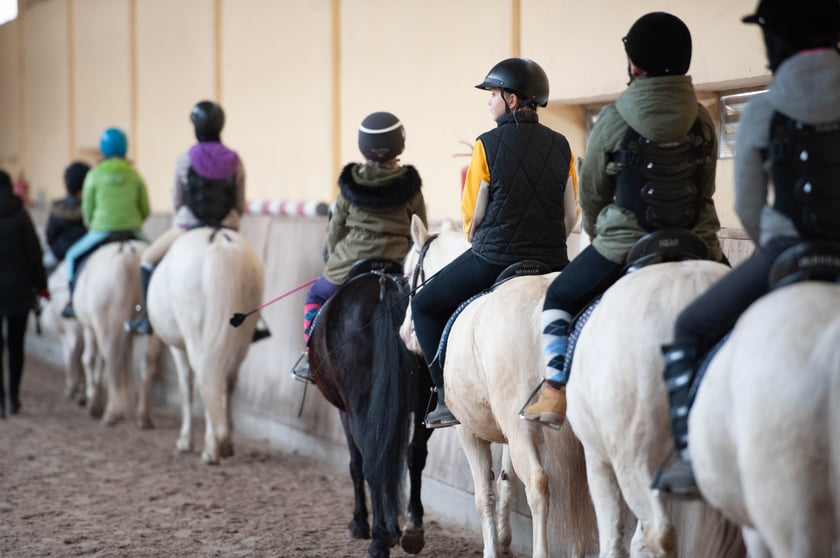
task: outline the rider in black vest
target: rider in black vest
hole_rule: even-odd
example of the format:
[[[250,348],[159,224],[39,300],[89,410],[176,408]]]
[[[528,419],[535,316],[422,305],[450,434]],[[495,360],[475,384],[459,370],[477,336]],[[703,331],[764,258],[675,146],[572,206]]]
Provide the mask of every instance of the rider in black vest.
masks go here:
[[[192,108],[190,116],[198,142],[176,160],[175,179],[173,193],[175,214],[173,226],[156,240],[143,254],[140,271],[143,302],[139,316],[125,323],[126,330],[148,335],[152,330],[146,310],[146,297],[152,273],[173,243],[187,230],[200,226],[224,227],[237,230],[245,204],[245,171],[238,154],[223,144],[220,135],[225,123],[225,115],[221,106],[211,101],[201,101]]]
[[[465,232],[472,241],[472,248],[445,267],[419,291],[413,299],[412,310],[416,334],[437,390],[437,406],[426,418],[426,426],[432,429],[459,423],[445,404],[443,370],[436,354],[446,322],[461,303],[492,286],[497,276],[509,265],[527,259],[541,259],[554,270],[561,270],[568,262],[566,245],[567,227],[573,226],[575,217],[574,192],[576,184],[571,150],[566,137],[538,123],[537,106],[547,106],[549,89],[547,76],[539,65],[529,59],[511,58],[502,61],[492,68],[478,88],[491,91],[490,112],[497,124],[496,128],[479,136],[474,147],[462,199]]]
[[[565,387],[567,380],[566,355],[570,325],[573,317],[621,276],[627,254],[635,242],[652,230],[663,228],[689,228],[707,244],[711,258],[721,260],[722,254],[717,237],[719,223],[712,199],[714,193],[717,144],[713,121],[704,107],[698,103],[688,71],[691,58],[691,35],[685,24],[675,16],[662,12],[648,13],[635,22],[624,39],[630,83],[614,104],[603,108],[591,133],[581,172],[582,228],[593,240],[551,284],[546,294],[541,321],[541,329],[546,375],[537,401],[527,401],[519,416],[550,426],[560,426],[565,419],[566,404]]]
[[[698,361],[733,325],[746,308],[769,290],[768,273],[778,255],[803,239],[838,241],[840,237],[840,58],[836,44],[840,36],[840,4],[835,0],[816,0],[799,4],[783,0],[762,0],[755,14],[744,18],[744,23],[758,23],[763,34],[770,68],[775,74],[769,91],[751,101],[742,115],[736,146],[735,171],[735,210],[758,250],[686,308],[677,319],[672,344],[663,348],[666,366],[664,377],[669,393],[673,436],[678,455],[674,465],[657,475],[653,487],[682,496],[698,495],[687,449],[689,392]],[[772,207],[768,201],[768,190],[772,183],[775,201]]]

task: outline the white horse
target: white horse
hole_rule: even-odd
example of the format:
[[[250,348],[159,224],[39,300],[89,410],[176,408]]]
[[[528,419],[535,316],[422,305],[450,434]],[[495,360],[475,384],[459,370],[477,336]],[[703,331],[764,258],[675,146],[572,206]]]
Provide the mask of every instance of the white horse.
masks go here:
[[[456,427],[474,479],[476,508],[479,516],[484,543],[484,558],[493,558],[507,552],[511,541],[509,517],[512,491],[518,476],[523,482],[532,517],[533,557],[549,557],[549,529],[557,529],[560,533],[553,545],[551,556],[560,553],[583,557],[594,540],[594,519],[587,491],[583,456],[580,445],[568,426],[558,432],[518,418],[519,409],[543,375],[539,331],[544,294],[555,274],[545,276],[527,276],[508,281],[491,293],[472,302],[455,321],[449,337],[444,366],[445,390],[449,407],[462,424]],[[422,271],[427,278],[468,248],[464,235],[447,221],[433,242],[420,219],[412,220],[412,237],[415,245],[405,262],[406,273],[412,278],[421,249],[428,244],[422,263]],[[491,443],[507,444],[503,451],[502,466],[494,495]],[[409,348],[419,352],[409,310],[400,333]],[[553,519],[549,525],[550,505]]]
[[[840,379],[840,284],[805,282],[781,288],[756,301],[740,318],[730,337],[710,363],[689,418],[689,446],[699,488],[706,499],[744,529],[744,537],[752,557],[799,558],[829,557],[832,544],[840,543]]]
[[[65,374],[65,384],[64,395],[69,400],[75,400],[81,405],[85,405],[85,377],[81,359],[83,348],[83,335],[82,328],[77,320],[62,318],[61,312],[68,302],[70,297],[66,276],[65,263],[61,262],[48,279],[48,285],[51,295],[50,300],[42,305],[39,319],[41,325],[46,331],[60,340],[62,351],[62,358]]]
[[[660,347],[672,340],[674,319],[685,306],[728,270],[721,264],[705,261],[655,264],[625,276],[608,289],[582,330],[574,351],[570,379],[567,386],[568,402],[567,418],[584,447],[589,484],[598,522],[600,557],[607,558],[627,556],[624,527],[625,511],[621,496],[637,520],[630,548],[633,557],[711,556],[720,557],[743,552],[737,530],[706,504],[665,502],[664,495],[650,488],[652,477],[672,446],[667,397],[663,376],[664,365]]]
[[[78,322],[82,327],[84,343],[82,358],[86,379],[87,402],[91,415],[95,417],[102,416],[103,424],[112,425],[124,418],[133,404],[132,346],[131,337],[123,328],[123,323],[133,315],[140,300],[139,273],[140,255],[146,244],[140,241],[131,240],[109,243],[97,249],[89,258],[77,281],[73,303]],[[107,396],[103,395],[103,389],[107,389]],[[105,400],[103,415],[103,396]]]
[[[193,448],[191,418],[194,373],[205,412],[205,443],[201,459],[207,464],[218,464],[221,457],[233,456],[231,405],[240,366],[249,349],[256,324],[256,317],[248,319],[238,329],[229,325],[232,314],[259,306],[263,292],[263,264],[250,244],[238,232],[201,227],[187,232],[174,243],[152,276],[148,294],[148,312],[154,332],[169,346],[177,368],[182,402],[182,424],[176,447],[179,452],[191,452]],[[146,364],[139,417],[148,417],[148,397],[155,366],[152,358]]]

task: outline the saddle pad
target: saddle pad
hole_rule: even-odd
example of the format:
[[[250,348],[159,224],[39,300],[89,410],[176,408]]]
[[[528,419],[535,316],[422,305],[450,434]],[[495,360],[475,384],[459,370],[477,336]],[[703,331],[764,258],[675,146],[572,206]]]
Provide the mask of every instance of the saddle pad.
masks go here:
[[[587,323],[593,312],[600,302],[601,297],[600,295],[589,303],[573,320],[569,337],[567,351],[564,361],[564,366],[563,373],[567,381],[570,376],[571,366],[577,341],[585,324]]]
[[[689,395],[689,410],[692,406],[701,382],[711,362],[714,357],[731,335],[731,329],[707,352],[701,360],[694,376],[692,380]]]
[[[442,333],[438,348],[435,357],[442,369],[444,365],[445,356],[448,339],[448,337],[455,321],[462,311],[473,301],[493,291],[492,288],[474,295],[459,305],[455,311],[450,317]]]

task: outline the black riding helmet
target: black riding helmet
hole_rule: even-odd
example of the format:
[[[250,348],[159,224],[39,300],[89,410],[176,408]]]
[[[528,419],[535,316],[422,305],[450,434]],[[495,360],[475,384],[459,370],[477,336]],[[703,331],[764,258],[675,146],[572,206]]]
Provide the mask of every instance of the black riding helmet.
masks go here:
[[[388,112],[376,112],[367,116],[360,124],[358,136],[358,147],[367,160],[382,163],[396,158],[403,152],[405,143],[405,129],[400,120],[394,115]]]
[[[689,30],[683,21],[671,14],[664,12],[653,12],[640,17],[632,26],[623,40],[626,52],[633,64],[646,72],[651,76],[682,75],[687,73],[690,65],[692,50],[692,42]]]
[[[806,2],[796,3],[786,0],[761,0],[754,14],[742,18],[743,23],[754,23],[760,25],[763,32],[768,59],[771,70],[775,71],[784,60],[802,50],[821,47],[836,47],[840,36],[840,3],[836,0],[810,0]]]
[[[225,117],[224,112],[220,105],[212,101],[205,100],[197,103],[193,108],[190,114],[190,119],[194,126],[195,130],[195,135],[199,142],[210,141],[219,141],[221,132],[225,123]]]
[[[474,87],[485,90],[494,89],[503,89],[514,93],[531,105],[545,107],[549,98],[549,84],[547,76],[541,66],[532,60],[524,58],[510,58],[497,63],[488,73],[482,82]]]

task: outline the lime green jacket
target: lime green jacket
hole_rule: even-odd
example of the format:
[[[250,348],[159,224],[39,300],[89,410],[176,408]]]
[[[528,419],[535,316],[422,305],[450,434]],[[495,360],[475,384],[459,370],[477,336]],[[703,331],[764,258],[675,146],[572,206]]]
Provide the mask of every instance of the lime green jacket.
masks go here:
[[[110,158],[105,160],[87,174],[83,187],[82,200],[82,209],[83,219],[91,231],[116,231],[139,230],[150,213],[150,209],[147,191],[144,181],[128,161],[122,158]]]

